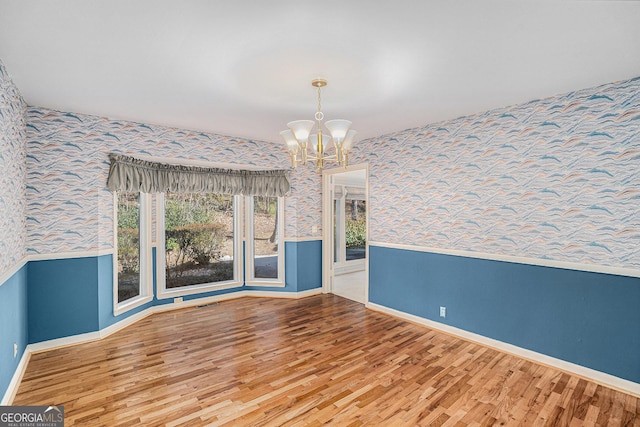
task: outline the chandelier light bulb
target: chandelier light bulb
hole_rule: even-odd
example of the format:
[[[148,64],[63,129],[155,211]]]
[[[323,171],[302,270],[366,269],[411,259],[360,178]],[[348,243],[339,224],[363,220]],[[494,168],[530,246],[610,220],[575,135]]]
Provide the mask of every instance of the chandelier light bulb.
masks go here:
[[[287,123],[287,125],[294,135],[297,140],[300,144],[306,144],[310,133],[315,123],[311,120],[298,120]]]
[[[355,135],[357,134],[357,131],[353,130],[350,129],[347,133],[343,142],[343,146],[342,147],[343,151],[347,152],[351,149]]]
[[[338,119],[325,122],[325,125],[330,132],[333,139],[337,144],[341,144],[343,141],[352,123],[351,121]]]
[[[290,153],[297,154],[298,150],[299,150],[299,146],[298,142],[293,133],[291,130],[285,130],[280,132],[280,134],[283,138],[284,139],[288,149]]]
[[[323,155],[330,141],[330,137],[326,134],[322,134],[321,140],[318,139],[319,134],[312,134],[309,138],[310,144],[315,154],[318,155],[318,154]],[[320,151],[318,151],[320,147]]]

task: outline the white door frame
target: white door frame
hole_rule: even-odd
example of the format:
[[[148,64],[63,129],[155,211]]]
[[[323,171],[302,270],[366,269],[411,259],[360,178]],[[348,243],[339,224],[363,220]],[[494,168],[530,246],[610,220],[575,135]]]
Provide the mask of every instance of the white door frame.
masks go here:
[[[333,293],[334,268],[333,225],[333,200],[334,196],[333,185],[333,179],[336,174],[353,171],[365,170],[365,197],[367,209],[366,220],[366,247],[367,261],[365,264],[365,279],[366,283],[365,292],[365,303],[369,303],[369,216],[370,210],[368,198],[369,192],[369,166],[365,163],[360,164],[350,165],[345,169],[341,167],[332,169],[327,169],[323,170],[322,184],[323,191],[322,204],[322,228],[323,232],[322,247],[322,275],[323,279],[322,288],[323,293]]]

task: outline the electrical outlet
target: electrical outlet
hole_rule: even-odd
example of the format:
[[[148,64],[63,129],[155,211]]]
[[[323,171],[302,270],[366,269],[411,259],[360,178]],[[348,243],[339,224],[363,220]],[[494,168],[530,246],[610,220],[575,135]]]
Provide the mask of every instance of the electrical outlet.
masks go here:
[[[445,318],[446,316],[446,307],[442,306],[440,306],[440,317]]]
[[[14,358],[18,357],[17,356],[18,351],[18,347],[17,343],[14,343],[13,346]]]
[[[174,304],[178,304],[183,302],[183,298],[181,297],[177,297],[175,298],[174,299]]]
[[[312,226],[312,233],[314,234],[318,233],[318,226],[314,226],[316,225]]]

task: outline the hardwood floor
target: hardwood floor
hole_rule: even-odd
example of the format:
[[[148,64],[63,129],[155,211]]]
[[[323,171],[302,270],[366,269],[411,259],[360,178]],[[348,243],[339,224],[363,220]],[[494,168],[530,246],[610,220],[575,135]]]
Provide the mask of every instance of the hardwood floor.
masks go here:
[[[203,425],[264,426],[361,426],[427,426],[549,425],[562,426],[640,426],[640,400],[577,377],[367,309],[360,304],[332,295],[321,295],[298,300],[242,298],[200,308],[190,308],[153,315],[102,340],[33,355],[13,405],[65,405],[66,426],[199,426]]]

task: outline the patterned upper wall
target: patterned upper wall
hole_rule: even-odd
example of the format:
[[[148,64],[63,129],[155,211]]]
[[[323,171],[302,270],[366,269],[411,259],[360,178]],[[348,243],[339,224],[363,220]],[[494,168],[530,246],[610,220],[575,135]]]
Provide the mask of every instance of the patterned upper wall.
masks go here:
[[[600,265],[640,269],[640,78],[580,91],[379,137],[364,142],[362,148],[370,164],[370,237],[372,241]]]
[[[244,139],[124,121],[116,121],[94,116],[62,112],[39,108],[29,108],[27,112],[28,169],[28,251],[32,254],[52,254],[70,252],[107,250],[113,248],[113,195],[106,187],[109,166],[108,153],[113,152],[139,157],[159,157],[168,159],[238,164],[270,168],[288,168],[289,162],[284,146]],[[285,199],[285,237],[303,237],[310,234],[312,226],[321,223],[319,211],[316,207],[314,192],[305,191],[305,187],[319,181],[319,177],[303,169],[290,173],[292,191]]]
[[[25,113],[26,105],[19,91],[11,80],[2,62],[0,60],[0,276],[18,263],[25,257],[26,227],[26,195],[25,191],[26,177],[26,146]]]
[[[640,268],[640,118],[640,78],[461,118],[360,142],[353,153],[352,163],[370,163],[370,237],[372,241],[621,267]],[[112,198],[105,185],[108,168],[107,154],[113,151],[135,156],[148,156],[277,167],[288,167],[286,152],[273,144],[82,115],[34,108],[28,109],[28,147],[29,252],[50,253],[107,249],[112,247]],[[286,237],[291,238],[311,237],[312,226],[320,227],[321,187],[319,177],[312,167],[301,167],[291,174],[292,194],[286,198]]]

